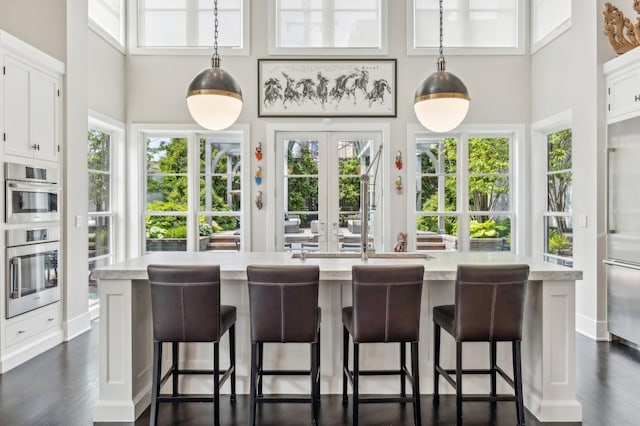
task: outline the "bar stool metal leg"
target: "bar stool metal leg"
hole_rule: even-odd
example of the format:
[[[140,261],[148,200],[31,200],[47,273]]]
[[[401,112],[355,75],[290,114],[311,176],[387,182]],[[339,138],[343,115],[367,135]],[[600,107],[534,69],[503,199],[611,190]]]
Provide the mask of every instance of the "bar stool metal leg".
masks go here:
[[[353,426],[357,426],[358,424],[359,393],[359,344],[354,342],[353,357],[353,403],[352,401],[353,409]]]
[[[257,375],[258,373],[257,380],[257,395],[262,396],[263,394],[263,377],[262,373],[263,369],[263,358],[264,344],[261,342],[257,342]]]
[[[320,350],[321,346],[320,333],[320,329],[318,329],[317,337],[316,352],[317,371],[316,384],[316,396],[318,407],[319,409],[321,391],[320,384],[321,351]]]
[[[400,342],[400,379],[401,397],[406,397],[406,347],[405,342]]]
[[[214,424],[217,426],[220,424],[219,402],[220,390],[220,382],[219,353],[219,343],[215,341],[214,346],[214,373],[213,377],[214,381]]]
[[[514,385],[516,396],[516,405],[518,422],[518,426],[525,426],[524,413],[523,393],[522,386],[521,352],[521,341],[517,340],[512,343],[513,370],[514,372]]]
[[[348,369],[349,347],[349,333],[346,327],[343,327],[343,378],[342,401],[344,405],[348,404],[347,391],[347,385],[348,375],[347,377]]]
[[[256,397],[257,365],[257,358],[258,343],[251,343],[251,366],[250,389],[250,402],[249,425],[251,426],[255,425],[256,407]]]
[[[462,342],[456,342],[456,401],[457,423],[458,426],[462,426],[462,367]]]
[[[150,414],[150,424],[155,426],[157,423],[159,404],[158,397],[160,392],[161,372],[162,346],[162,342],[154,341],[153,369],[152,388],[151,413]]]
[[[437,404],[439,401],[439,375],[438,368],[440,364],[440,346],[441,330],[440,326],[434,323],[434,352],[433,387],[433,402]]]
[[[310,360],[311,364],[310,373],[311,396],[312,414],[312,424],[317,426],[318,422],[318,403],[319,399],[318,390],[318,363],[319,363],[317,347],[318,343],[311,343],[310,352]]]
[[[411,358],[412,368],[411,372],[412,378],[412,389],[414,412],[414,422],[416,426],[421,426],[421,413],[419,383],[419,365],[418,346],[418,342],[411,342]]]
[[[172,367],[173,371],[172,378],[172,396],[178,396],[179,374],[179,342],[172,342]]]
[[[496,388],[497,384],[496,378],[497,366],[496,356],[497,352],[497,342],[493,341],[489,343],[490,347],[490,368],[491,374],[490,372],[491,391],[490,396],[496,396],[497,392]],[[493,401],[494,403],[497,401]]]
[[[230,349],[229,347],[230,361],[230,365],[231,373],[230,377],[231,381],[231,389],[230,402],[236,402],[236,369],[235,338],[235,322],[229,329],[229,341]]]

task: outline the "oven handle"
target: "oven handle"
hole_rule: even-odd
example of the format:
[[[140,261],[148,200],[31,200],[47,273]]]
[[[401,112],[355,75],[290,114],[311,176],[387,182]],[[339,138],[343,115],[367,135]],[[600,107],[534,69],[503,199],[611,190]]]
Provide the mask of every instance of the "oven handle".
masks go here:
[[[22,295],[21,294],[22,288],[21,257],[15,257],[11,259],[11,271],[13,274],[11,282],[11,292],[10,299],[20,299]]]
[[[7,186],[12,189],[19,190],[31,190],[39,192],[46,191],[53,191],[58,192],[60,187],[56,184],[48,183],[31,183],[11,181],[12,182],[7,182]]]

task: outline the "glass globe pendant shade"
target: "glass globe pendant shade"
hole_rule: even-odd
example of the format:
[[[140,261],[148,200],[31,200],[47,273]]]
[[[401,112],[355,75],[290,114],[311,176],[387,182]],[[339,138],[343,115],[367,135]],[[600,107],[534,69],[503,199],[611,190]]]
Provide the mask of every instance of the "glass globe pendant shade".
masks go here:
[[[470,99],[466,87],[459,78],[443,69],[439,69],[424,80],[417,88],[414,101],[414,111],[421,124],[431,131],[440,133],[449,131],[457,127],[464,119],[469,109]]]
[[[187,96],[187,106],[192,117],[202,127],[212,130],[222,130],[232,125],[238,118],[242,109],[243,101],[240,87],[234,79],[226,72],[217,66],[214,61],[212,68],[206,69],[196,76],[189,86]]]

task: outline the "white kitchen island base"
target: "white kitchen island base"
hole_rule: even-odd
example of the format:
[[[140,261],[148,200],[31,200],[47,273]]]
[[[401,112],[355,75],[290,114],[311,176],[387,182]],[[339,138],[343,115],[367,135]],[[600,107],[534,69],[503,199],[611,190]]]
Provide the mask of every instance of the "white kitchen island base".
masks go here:
[[[95,422],[133,422],[149,406],[151,390],[152,334],[150,295],[146,269],[147,264],[221,264],[222,303],[237,306],[236,345],[237,393],[248,393],[250,349],[248,290],[246,283],[246,265],[251,264],[319,264],[321,281],[319,302],[322,309],[321,338],[321,394],[340,394],[342,387],[342,337],[341,308],[351,304],[351,266],[361,263],[361,259],[291,259],[291,253],[162,252],[149,255],[99,269],[95,273],[99,279],[100,303],[100,395],[93,412]],[[575,396],[575,281],[582,278],[582,272],[502,252],[433,253],[434,259],[368,259],[369,264],[425,264],[425,284],[423,289],[420,337],[420,378],[422,394],[432,394],[433,344],[431,313],[434,306],[453,303],[455,273],[458,264],[528,263],[531,269],[527,292],[522,359],[525,407],[542,422],[582,421],[581,407]],[[264,361],[268,368],[308,368],[308,345],[266,345]],[[361,369],[386,368],[399,363],[397,345],[371,344],[361,346]],[[212,344],[181,344],[181,366],[191,368],[212,368]],[[308,378],[287,378],[266,380],[265,391],[279,393],[309,393]],[[487,368],[489,357],[488,343],[465,343],[464,368]],[[399,391],[398,378],[365,378],[360,382],[361,393],[391,394]],[[212,379],[198,376],[183,379],[180,392],[212,393]],[[441,359],[444,365],[454,367],[454,341],[443,334]],[[487,381],[480,377],[467,376],[464,383],[466,393],[488,392]],[[498,344],[498,363],[511,373],[511,352],[509,344]],[[228,363],[227,344],[220,345],[221,369]],[[453,389],[442,381],[441,393],[453,393]],[[502,382],[500,391],[507,392],[511,389]],[[223,390],[229,392],[228,382]]]

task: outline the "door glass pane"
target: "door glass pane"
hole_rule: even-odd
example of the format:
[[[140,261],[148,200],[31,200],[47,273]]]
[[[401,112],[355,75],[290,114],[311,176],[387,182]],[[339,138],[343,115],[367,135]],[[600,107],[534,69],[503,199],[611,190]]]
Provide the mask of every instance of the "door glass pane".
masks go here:
[[[318,176],[319,148],[317,140],[285,140],[286,152],[284,178],[285,195],[284,199],[285,205],[283,222],[285,236],[284,240],[285,248],[299,247],[303,244],[318,244],[318,203],[319,197]]]
[[[361,176],[370,168],[369,173],[370,177],[368,190],[369,196],[369,203],[367,207],[368,223],[368,244],[373,247],[375,223],[373,214],[380,200],[380,191],[377,187],[374,175],[378,172],[379,163],[372,164],[372,153],[374,149],[374,141],[370,139],[354,140],[342,139],[338,141],[338,169],[339,201],[338,205],[340,251],[361,251],[362,218],[361,193]]]

